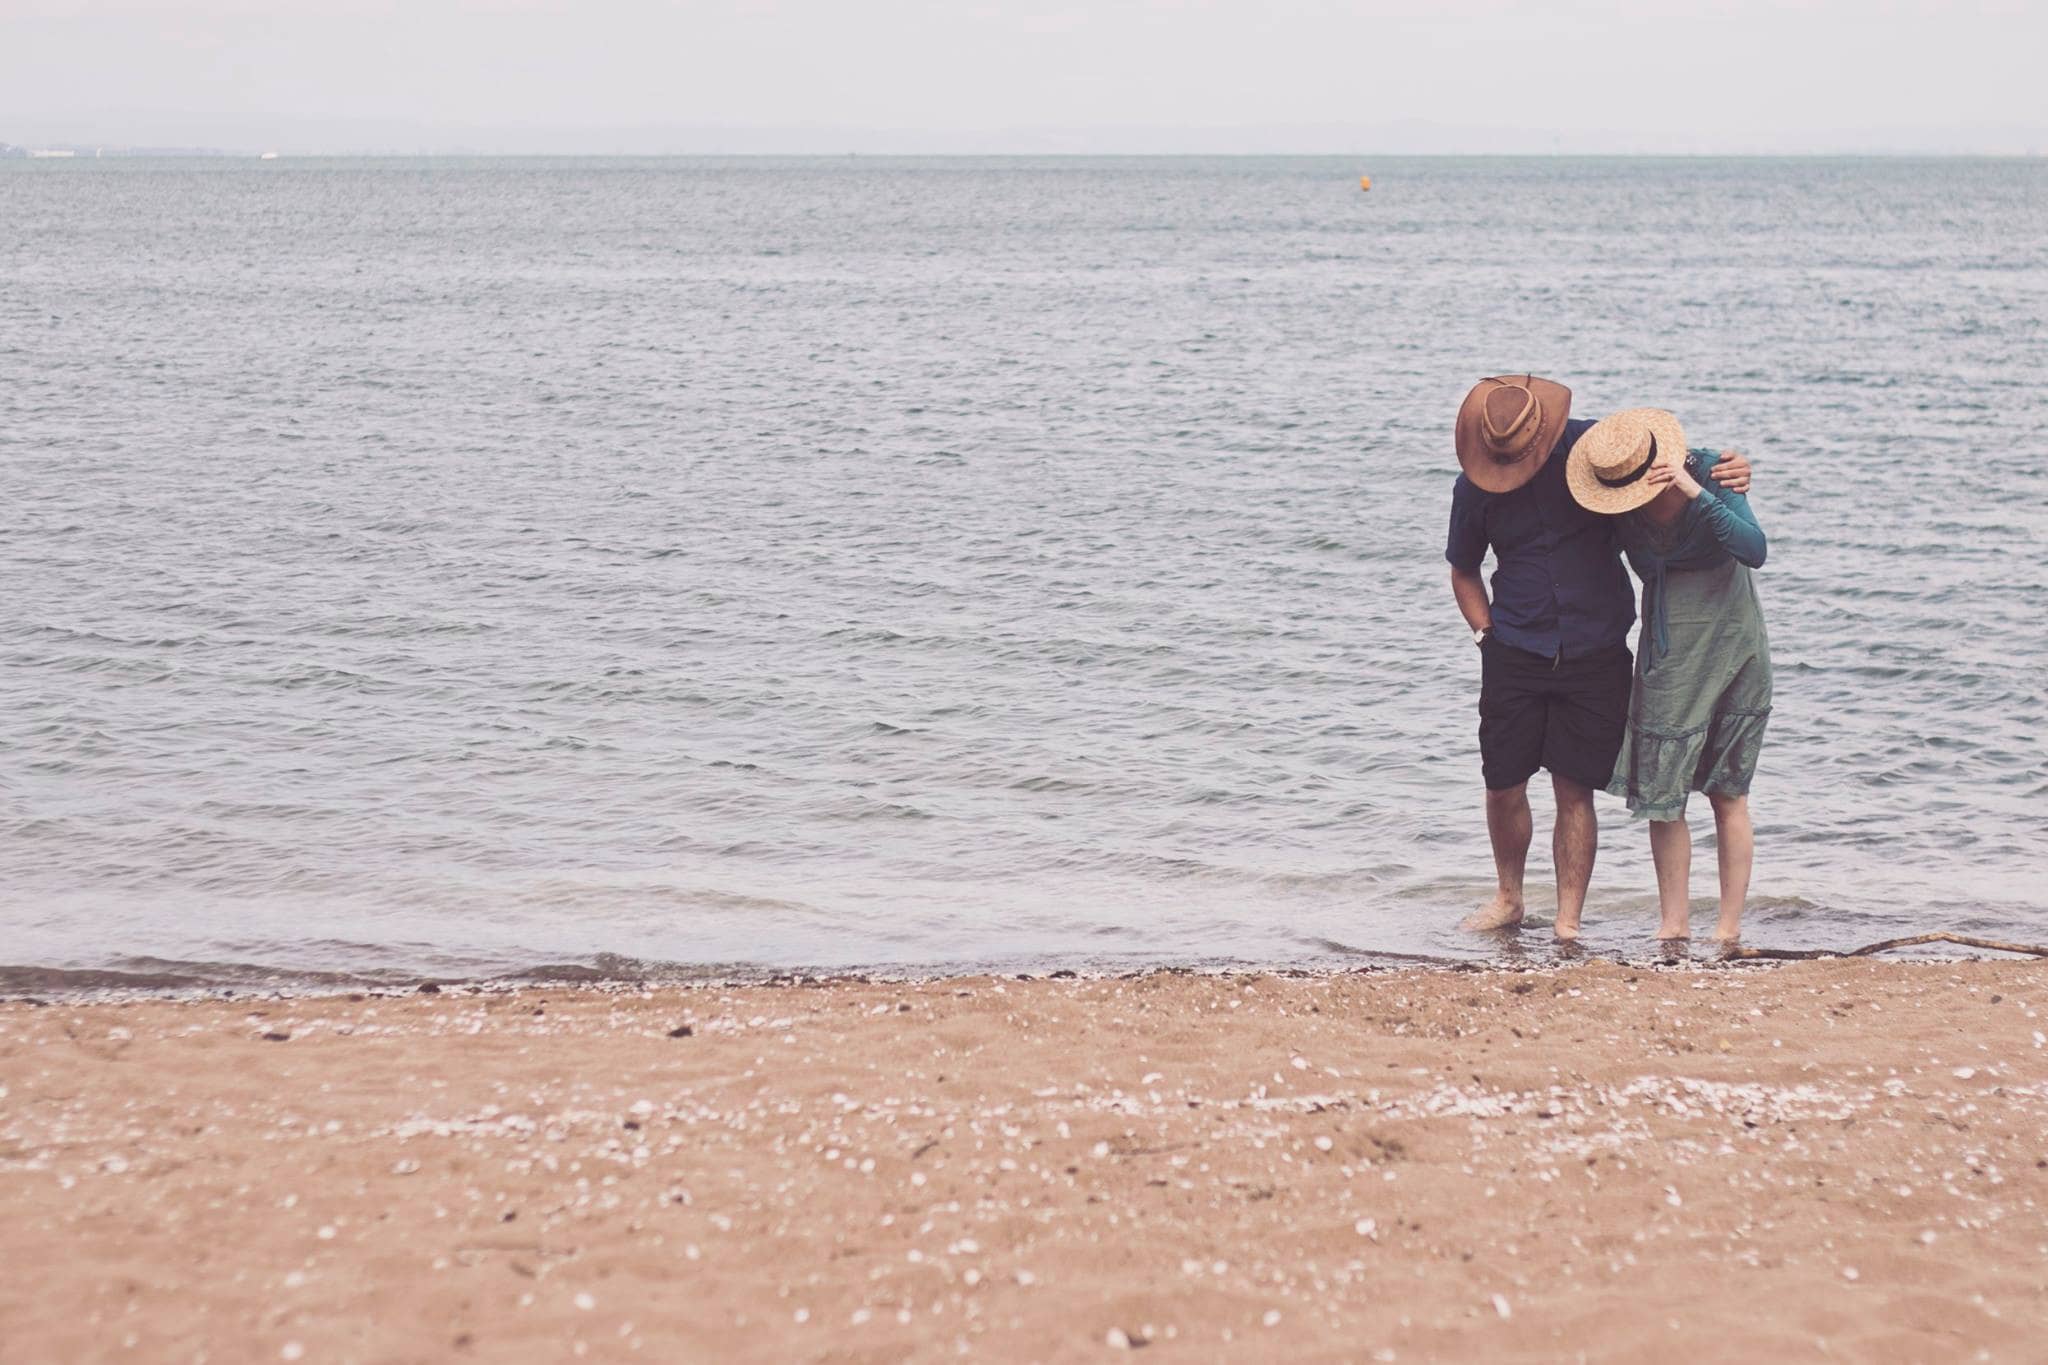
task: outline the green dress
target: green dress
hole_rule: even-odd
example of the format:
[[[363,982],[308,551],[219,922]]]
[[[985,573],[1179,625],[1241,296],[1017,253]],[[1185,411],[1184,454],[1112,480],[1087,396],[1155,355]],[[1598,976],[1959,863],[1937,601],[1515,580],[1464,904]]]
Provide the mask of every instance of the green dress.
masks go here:
[[[1772,674],[1767,636],[1752,571],[1765,562],[1765,538],[1744,496],[1716,486],[1708,475],[1715,456],[1696,449],[1688,453],[1688,467],[1703,490],[1670,526],[1660,526],[1640,509],[1620,516],[1619,540],[1643,586],[1642,620],[1628,728],[1609,791],[1625,798],[1632,813],[1656,821],[1682,818],[1690,791],[1742,796],[1749,792],[1772,706]]]

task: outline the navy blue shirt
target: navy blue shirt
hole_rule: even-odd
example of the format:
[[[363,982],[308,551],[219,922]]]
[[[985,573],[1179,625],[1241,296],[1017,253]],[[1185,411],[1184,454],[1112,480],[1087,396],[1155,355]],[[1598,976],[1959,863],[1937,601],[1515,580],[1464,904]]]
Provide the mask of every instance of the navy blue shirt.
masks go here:
[[[1454,568],[1477,573],[1490,547],[1497,559],[1490,590],[1495,639],[1549,659],[1583,657],[1624,645],[1636,613],[1620,556],[1617,535],[1621,519],[1588,512],[1572,498],[1566,482],[1567,453],[1592,421],[1568,421],[1551,456],[1530,482],[1505,494],[1482,491],[1461,474],[1454,487],[1445,557]]]

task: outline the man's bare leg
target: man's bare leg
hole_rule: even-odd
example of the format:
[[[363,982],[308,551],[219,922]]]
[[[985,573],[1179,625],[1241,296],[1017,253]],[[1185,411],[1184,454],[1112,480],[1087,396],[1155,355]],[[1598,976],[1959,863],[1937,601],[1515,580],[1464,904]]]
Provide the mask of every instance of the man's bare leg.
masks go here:
[[[1486,793],[1487,824],[1497,875],[1497,892],[1493,899],[1463,920],[1461,927],[1472,932],[1512,928],[1520,923],[1524,914],[1523,886],[1526,857],[1532,836],[1532,819],[1524,784]]]
[[[1716,820],[1719,881],[1719,916],[1714,936],[1717,941],[1728,943],[1740,938],[1740,924],[1752,871],[1754,844],[1753,829],[1746,796],[1710,796]]]
[[[1557,808],[1553,836],[1553,855],[1558,901],[1554,932],[1559,939],[1573,940],[1579,936],[1580,920],[1597,853],[1598,827],[1591,788],[1553,773],[1552,782]]]
[[[1691,842],[1689,828],[1682,814],[1675,820],[1650,820],[1650,840],[1659,889],[1660,915],[1659,940],[1689,939],[1689,875],[1691,856]]]

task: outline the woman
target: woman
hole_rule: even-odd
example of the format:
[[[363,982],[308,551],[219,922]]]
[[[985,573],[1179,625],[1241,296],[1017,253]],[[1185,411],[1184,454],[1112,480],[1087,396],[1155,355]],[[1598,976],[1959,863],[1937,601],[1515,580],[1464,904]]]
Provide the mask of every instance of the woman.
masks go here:
[[[1747,798],[1772,704],[1772,673],[1764,623],[1751,571],[1764,565],[1766,540],[1744,496],[1715,485],[1706,475],[1715,458],[1710,452],[1688,451],[1680,424],[1669,411],[1634,408],[1603,419],[1582,435],[1570,454],[1566,480],[1576,500],[1592,511],[1615,515],[1619,542],[1643,585],[1642,621],[1627,736],[1609,790],[1625,798],[1632,813],[1648,818],[1661,907],[1660,939],[1688,938],[1691,839],[1684,812],[1690,791],[1706,793],[1716,820],[1720,889],[1717,941],[1737,940],[1753,861],[1753,836]]]

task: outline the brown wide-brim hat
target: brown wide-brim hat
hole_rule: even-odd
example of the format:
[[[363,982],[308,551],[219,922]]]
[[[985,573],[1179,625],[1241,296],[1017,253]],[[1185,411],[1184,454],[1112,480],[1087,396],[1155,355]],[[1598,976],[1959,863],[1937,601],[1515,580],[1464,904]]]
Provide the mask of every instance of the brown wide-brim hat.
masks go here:
[[[1657,465],[1681,463],[1687,456],[1686,439],[1677,417],[1667,410],[1637,407],[1604,418],[1582,433],[1569,454],[1565,481],[1576,502],[1591,511],[1612,515],[1630,511],[1651,501],[1665,485],[1651,485],[1645,476]]]
[[[1455,424],[1456,453],[1465,476],[1477,487],[1489,493],[1505,493],[1526,484],[1543,467],[1561,435],[1570,412],[1571,392],[1564,385],[1532,375],[1491,377],[1474,386],[1460,405]]]

